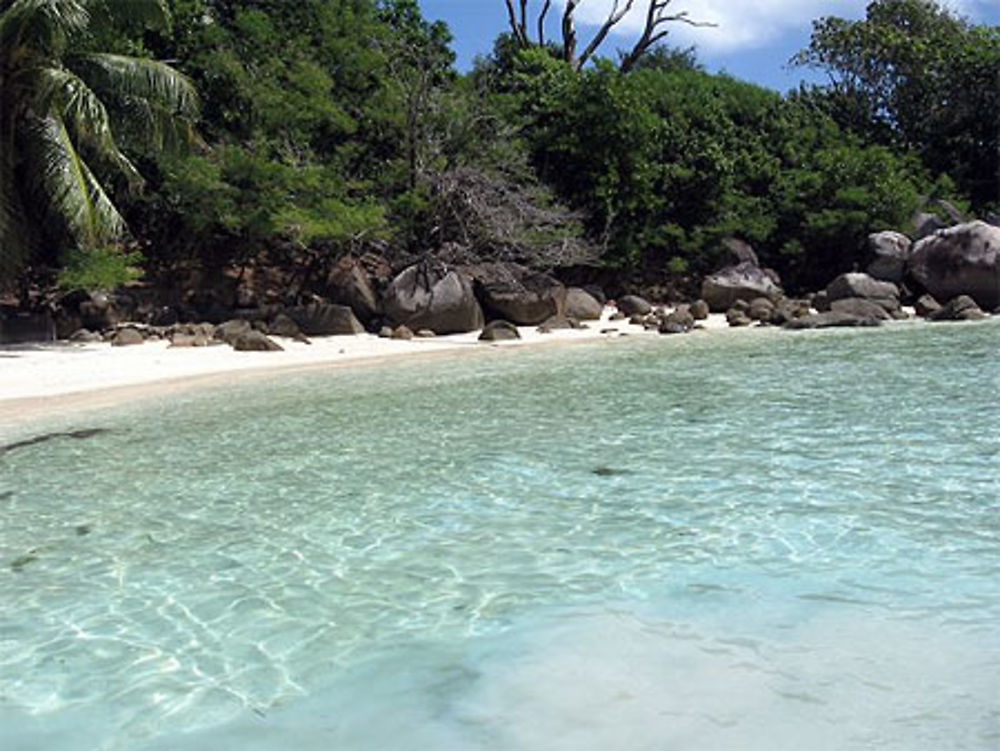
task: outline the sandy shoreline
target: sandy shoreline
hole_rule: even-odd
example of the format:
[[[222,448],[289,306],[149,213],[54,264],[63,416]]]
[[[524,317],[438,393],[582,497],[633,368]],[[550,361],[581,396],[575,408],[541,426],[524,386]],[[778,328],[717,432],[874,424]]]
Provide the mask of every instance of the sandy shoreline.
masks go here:
[[[237,352],[225,345],[202,348],[170,348],[167,342],[149,342],[134,347],[112,348],[108,343],[88,344],[53,343],[0,348],[0,428],[66,410],[113,407],[147,395],[160,395],[200,386],[217,385],[251,376],[367,364],[383,364],[422,355],[450,353],[494,347],[521,347],[616,338],[661,336],[623,320],[609,320],[614,309],[606,309],[601,321],[588,321],[586,329],[558,330],[542,335],[533,327],[520,327],[522,340],[496,343],[478,343],[479,332],[405,341],[379,338],[372,334],[318,338],[307,344],[275,337],[285,350],[281,352]],[[714,315],[700,323],[705,330],[727,329],[724,316]]]

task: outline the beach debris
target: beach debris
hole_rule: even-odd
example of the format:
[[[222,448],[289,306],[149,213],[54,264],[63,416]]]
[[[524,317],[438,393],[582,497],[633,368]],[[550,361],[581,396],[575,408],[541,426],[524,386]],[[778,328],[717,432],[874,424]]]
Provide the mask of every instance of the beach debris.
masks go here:
[[[34,445],[58,438],[67,438],[76,440],[80,440],[89,438],[109,432],[107,428],[91,428],[72,431],[53,432],[5,445],[0,447],[0,454],[8,452],[16,449]]]

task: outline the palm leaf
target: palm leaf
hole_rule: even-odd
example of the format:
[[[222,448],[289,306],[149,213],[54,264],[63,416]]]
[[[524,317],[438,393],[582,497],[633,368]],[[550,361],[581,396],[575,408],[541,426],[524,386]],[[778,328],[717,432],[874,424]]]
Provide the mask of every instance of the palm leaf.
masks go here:
[[[62,122],[70,134],[75,145],[87,148],[101,162],[113,166],[123,173],[133,187],[141,185],[143,180],[132,163],[119,149],[113,134],[107,110],[102,102],[82,79],[69,70],[54,67],[40,66],[23,73],[29,79],[28,88],[36,93],[32,108],[38,116],[49,115]]]
[[[148,100],[174,115],[193,120],[198,117],[199,103],[195,88],[188,78],[167,64],[155,60],[105,53],[90,53],[67,57],[67,64],[85,78],[95,91],[119,100],[133,98]]]
[[[50,217],[62,221],[78,247],[94,248],[120,237],[126,232],[125,222],[76,149],[64,122],[53,116],[31,119],[26,130],[32,182],[28,187],[31,193],[39,197]]]
[[[8,59],[24,57],[33,54],[39,56],[60,55],[65,51],[69,38],[85,32],[90,21],[90,16],[84,0],[15,0],[0,16],[0,55]]]
[[[99,23],[163,30],[169,26],[170,14],[166,0],[85,0],[86,5]]]

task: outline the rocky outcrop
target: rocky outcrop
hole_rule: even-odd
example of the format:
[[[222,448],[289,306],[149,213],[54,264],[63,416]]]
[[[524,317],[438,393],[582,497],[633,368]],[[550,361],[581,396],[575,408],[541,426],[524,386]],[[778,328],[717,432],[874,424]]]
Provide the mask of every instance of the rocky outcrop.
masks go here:
[[[872,302],[880,306],[888,313],[892,313],[900,309],[899,293],[899,287],[893,283],[877,280],[865,273],[853,272],[840,275],[827,286],[825,294],[832,311],[834,302],[849,299],[860,299]]]
[[[51,341],[56,338],[56,326],[51,315],[47,311],[37,313],[13,313],[7,316],[0,316],[0,345]],[[73,332],[66,331],[63,336],[68,335]]]
[[[303,335],[310,336],[354,335],[364,333],[364,328],[349,306],[338,305],[317,301],[306,305],[288,309],[287,314],[298,327]]]
[[[373,280],[365,264],[359,259],[351,255],[345,255],[337,261],[327,279],[326,294],[331,302],[349,307],[360,321],[367,324],[380,314],[380,307]]]
[[[516,340],[521,338],[520,334],[516,326],[512,322],[501,320],[495,320],[486,325],[479,338],[480,341],[486,341],[490,342],[495,341]]]
[[[882,306],[874,301],[863,298],[852,297],[835,300],[831,303],[831,312],[846,314],[859,318],[871,318],[879,320],[890,320],[893,316]]]
[[[691,332],[695,324],[695,319],[688,306],[680,306],[672,312],[663,316],[660,320],[658,330],[660,334],[671,335]]]
[[[567,288],[565,316],[579,320],[600,320],[603,308],[602,304],[584,289],[576,287]]]
[[[792,330],[821,329],[839,327],[871,327],[880,325],[881,321],[876,318],[862,317],[842,312],[830,311],[830,312],[811,314],[788,321],[783,325],[784,328]]]
[[[712,312],[724,312],[731,308],[737,300],[751,301],[761,297],[776,300],[781,297],[782,291],[777,274],[770,270],[762,269],[748,261],[734,266],[725,268],[706,277],[702,284],[701,295]]]
[[[914,246],[909,262],[909,270],[914,279],[938,300],[950,300],[961,295],[968,295],[982,308],[993,310],[1000,306],[1000,229],[980,220],[938,231],[922,240]]]
[[[962,295],[951,300],[946,304],[927,316],[930,321],[971,321],[985,319],[987,316],[970,296]]]
[[[303,333],[298,324],[288,315],[284,313],[279,313],[272,319],[268,325],[268,334],[275,336],[279,336],[301,341],[304,343],[309,343],[308,339]]]
[[[479,329],[483,324],[483,313],[475,295],[472,284],[466,276],[441,264],[427,261],[409,267],[394,278],[387,288],[383,300],[383,309],[386,316],[394,326],[405,325],[411,330],[428,329],[438,334],[462,333]]]
[[[466,271],[473,277],[475,294],[488,318],[506,320],[518,325],[537,325],[553,317],[562,317],[566,316],[567,291],[561,282],[546,274],[533,271],[514,263],[488,263],[469,267]]]
[[[902,282],[906,272],[906,268],[912,245],[910,239],[901,233],[890,231],[871,234],[868,239],[868,246],[871,259],[866,269],[868,274],[874,279],[898,284]]]

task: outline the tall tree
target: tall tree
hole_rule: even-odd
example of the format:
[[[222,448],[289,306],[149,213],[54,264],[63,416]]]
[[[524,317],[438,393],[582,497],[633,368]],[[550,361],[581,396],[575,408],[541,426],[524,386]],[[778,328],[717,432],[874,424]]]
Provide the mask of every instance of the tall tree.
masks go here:
[[[576,21],[576,12],[585,0],[565,0],[560,22],[561,34],[560,56],[576,69],[580,69],[594,57],[609,35],[633,10],[639,10],[643,5],[635,0],[613,0],[607,16],[581,52],[578,48],[579,44]],[[686,11],[668,12],[674,0],[644,0],[645,4],[643,30],[629,51],[622,55],[620,67],[623,72],[632,71],[643,55],[669,34],[668,24],[679,22],[694,26],[711,25],[692,20]],[[521,48],[547,47],[546,32],[547,20],[553,5],[552,0],[543,0],[537,10],[534,23],[535,33],[529,26],[529,0],[505,0],[511,32]]]
[[[950,174],[979,208],[1000,200],[1000,135],[995,116],[1000,110],[1000,27],[975,26],[934,0],[876,0],[868,5],[865,19],[854,21],[829,16],[815,22],[810,45],[793,59],[795,63],[825,70],[831,81],[823,91],[829,109],[841,123],[869,139],[917,152],[934,172]]]
[[[125,235],[125,223],[113,198],[112,181],[117,179],[134,189],[143,179],[123,149],[135,141],[162,145],[179,132],[190,136],[197,110],[197,96],[185,77],[164,63],[145,58],[97,51],[96,41],[109,37],[114,26],[166,27],[169,17],[165,0],[0,0],[0,280],[16,271],[42,239],[52,243],[65,242],[68,250],[98,251]]]

